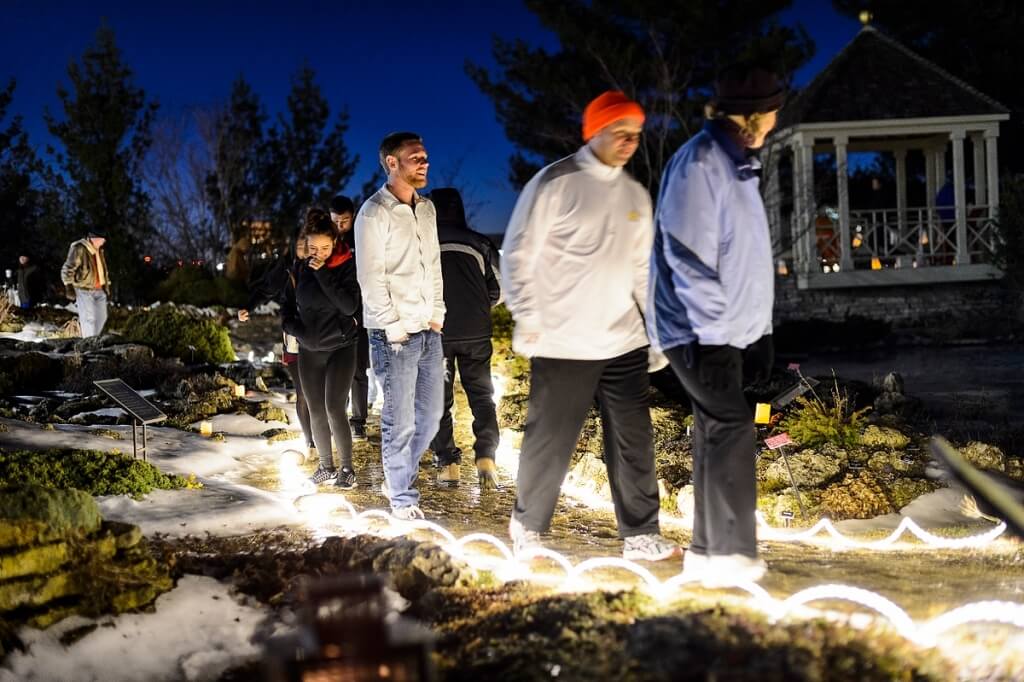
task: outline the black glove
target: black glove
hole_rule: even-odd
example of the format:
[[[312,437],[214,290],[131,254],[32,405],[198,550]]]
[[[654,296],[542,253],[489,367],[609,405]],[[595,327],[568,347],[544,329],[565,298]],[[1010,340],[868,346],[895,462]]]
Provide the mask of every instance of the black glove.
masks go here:
[[[754,383],[766,381],[770,378],[774,362],[774,351],[773,338],[771,334],[767,334],[749,346],[744,352],[744,377]]]
[[[68,300],[72,301],[76,301],[76,291],[74,287],[69,284],[65,284],[65,295]]]
[[[740,349],[726,345],[697,345],[696,360],[698,379],[703,386],[711,390],[718,392],[726,391],[741,384],[742,357]]]

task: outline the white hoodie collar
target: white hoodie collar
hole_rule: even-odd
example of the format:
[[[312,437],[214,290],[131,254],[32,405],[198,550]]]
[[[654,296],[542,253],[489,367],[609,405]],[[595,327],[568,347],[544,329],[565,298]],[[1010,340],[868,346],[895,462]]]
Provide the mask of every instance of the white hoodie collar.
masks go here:
[[[595,154],[588,144],[584,144],[575,154],[575,158],[581,169],[596,178],[607,181],[615,180],[623,171],[623,168],[610,166],[602,162]]]

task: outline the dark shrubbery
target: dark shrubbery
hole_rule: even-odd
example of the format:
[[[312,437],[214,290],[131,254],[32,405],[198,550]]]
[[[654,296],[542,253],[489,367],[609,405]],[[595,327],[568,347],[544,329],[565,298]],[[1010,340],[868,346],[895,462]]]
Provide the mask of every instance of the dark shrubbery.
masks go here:
[[[155,294],[158,300],[202,307],[217,305],[240,307],[246,304],[247,295],[244,287],[224,277],[215,277],[203,268],[191,266],[175,268],[166,279],[157,286]]]
[[[235,358],[227,328],[212,319],[194,317],[172,307],[163,306],[153,309],[136,312],[125,323],[124,332],[128,340],[151,347],[159,355],[165,357],[177,357],[188,363],[196,362],[221,363],[232,362]]]

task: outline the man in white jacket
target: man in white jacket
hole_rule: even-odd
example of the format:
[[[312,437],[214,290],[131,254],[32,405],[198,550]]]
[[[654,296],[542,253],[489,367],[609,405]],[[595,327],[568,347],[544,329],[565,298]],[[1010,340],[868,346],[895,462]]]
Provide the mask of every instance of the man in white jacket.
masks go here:
[[[648,397],[648,343],[644,323],[650,252],[653,238],[651,201],[648,192],[623,169],[638,147],[644,119],[643,109],[620,92],[605,92],[588,105],[583,116],[584,146],[576,153],[542,169],[525,187],[516,205],[503,242],[502,273],[507,305],[515,321],[513,349],[531,360],[531,384],[526,428],[519,464],[516,501],[509,527],[517,555],[528,555],[540,547],[540,534],[549,528],[559,492],[586,417],[596,397],[600,406],[604,438],[604,456],[625,559],[663,560],[677,554],[678,548],[659,535],[659,505]]]
[[[384,391],[384,403],[381,413],[382,454],[386,490],[394,516],[405,521],[424,517],[418,505],[419,493],[414,487],[421,457],[437,432],[443,407],[444,373],[441,333],[445,312],[435,206],[416,192],[427,184],[428,155],[420,137],[414,133],[393,133],[384,138],[380,147],[380,161],[387,174],[387,183],[363,203],[354,223],[357,273],[363,299],[364,323],[369,332],[371,364]]]

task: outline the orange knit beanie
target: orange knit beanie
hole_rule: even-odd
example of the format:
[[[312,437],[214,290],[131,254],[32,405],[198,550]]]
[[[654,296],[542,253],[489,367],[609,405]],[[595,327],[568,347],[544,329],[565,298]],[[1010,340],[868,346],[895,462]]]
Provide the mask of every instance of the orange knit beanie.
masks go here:
[[[643,122],[645,115],[642,107],[638,103],[627,98],[624,93],[617,91],[607,91],[598,96],[588,104],[583,113],[583,141],[587,142],[606,126],[625,118],[636,118]]]

